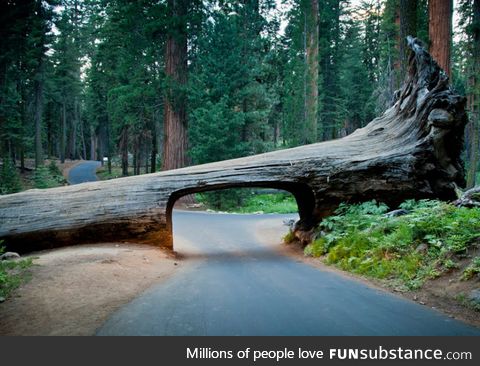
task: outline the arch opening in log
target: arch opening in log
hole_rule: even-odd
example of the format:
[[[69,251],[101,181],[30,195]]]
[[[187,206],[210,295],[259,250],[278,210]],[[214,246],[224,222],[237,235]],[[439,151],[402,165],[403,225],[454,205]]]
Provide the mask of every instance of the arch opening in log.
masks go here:
[[[205,185],[183,189],[173,192],[169,198],[166,209],[166,231],[173,234],[168,237],[172,240],[170,247],[174,249],[173,232],[173,209],[177,201],[183,197],[198,193],[211,192],[223,190],[242,188],[250,188],[273,189],[290,193],[295,199],[297,206],[299,218],[299,223],[312,223],[315,219],[315,195],[311,187],[304,183],[280,182],[255,182],[254,184],[247,182],[242,183]]]

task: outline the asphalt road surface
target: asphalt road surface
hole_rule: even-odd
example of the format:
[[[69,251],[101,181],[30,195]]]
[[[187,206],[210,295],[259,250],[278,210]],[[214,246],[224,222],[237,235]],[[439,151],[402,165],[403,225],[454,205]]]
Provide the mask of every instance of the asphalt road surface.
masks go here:
[[[70,169],[68,176],[68,181],[71,185],[78,184],[86,182],[97,181],[98,179],[96,175],[96,169],[102,164],[97,161],[85,161],[78,164]]]
[[[331,271],[320,270],[277,253],[272,247],[259,242],[255,234],[255,228],[260,219],[280,221],[289,216],[283,215],[234,215],[176,211],[174,215],[175,246],[191,265],[182,265],[175,274],[166,281],[151,288],[118,311],[97,331],[97,335],[480,335],[480,330],[445,316],[434,310],[342,276]]]

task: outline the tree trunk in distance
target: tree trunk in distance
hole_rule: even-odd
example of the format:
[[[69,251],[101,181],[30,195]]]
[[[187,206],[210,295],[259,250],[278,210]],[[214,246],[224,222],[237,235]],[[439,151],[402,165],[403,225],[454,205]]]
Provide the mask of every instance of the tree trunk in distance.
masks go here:
[[[165,54],[165,73],[167,80],[167,86],[164,101],[164,139],[163,170],[169,170],[183,167],[186,163],[187,135],[186,94],[184,88],[187,81],[187,29],[186,24],[187,6],[188,0],[168,0],[168,5],[170,17],[173,24],[170,29],[167,38]]]
[[[96,137],[97,139],[96,134],[94,129],[92,125],[90,128],[90,160],[96,160]],[[103,159],[102,160],[103,162]]]
[[[406,71],[408,67],[408,61],[409,49],[406,43],[406,37],[408,36],[417,37],[417,7],[418,5],[417,0],[400,0],[400,30],[399,49],[399,53],[401,69],[401,75],[405,75]]]
[[[308,0],[304,10],[305,11],[306,33],[306,74],[307,78],[306,89],[306,100],[305,104],[306,110],[306,125],[304,141],[306,143],[313,143],[317,141],[317,129],[318,107],[318,82],[319,60],[319,11],[318,0]]]
[[[35,92],[34,101],[34,110],[35,132],[35,167],[37,168],[44,163],[43,153],[42,146],[42,126],[43,104],[43,92],[44,82],[43,84],[44,73],[43,58],[40,62],[39,69],[35,78],[34,85],[34,94]]]
[[[66,106],[66,102],[67,101],[63,100],[62,107],[62,133],[60,147],[60,157],[61,163],[65,162],[66,149],[67,131],[67,127]]]
[[[473,188],[476,184],[476,178],[480,146],[479,142],[480,126],[480,97],[478,89],[479,89],[480,67],[480,0],[474,0],[473,4],[472,35],[473,48],[472,61],[472,75],[469,81],[471,91],[468,96],[468,107],[471,113],[469,141],[470,146],[469,153],[469,168],[467,176],[467,188]]]
[[[153,121],[152,126],[151,146],[152,146],[150,159],[151,173],[155,173],[156,169],[156,159],[158,151],[157,142],[157,140],[156,121]]]
[[[122,153],[122,175],[124,176],[128,176],[128,167],[129,163],[128,158],[128,126],[126,126],[122,129],[122,133],[120,139],[121,139],[120,144],[121,144],[120,149]],[[103,157],[103,153],[101,156]]]

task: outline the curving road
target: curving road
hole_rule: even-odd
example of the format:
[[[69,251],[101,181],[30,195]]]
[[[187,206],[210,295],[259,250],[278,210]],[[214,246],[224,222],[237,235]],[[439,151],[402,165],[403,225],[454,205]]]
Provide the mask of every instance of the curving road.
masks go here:
[[[185,257],[185,266],[166,282],[156,285],[112,315],[98,331],[97,335],[480,335],[480,330],[454,320],[428,308],[331,272],[317,269],[280,254],[270,247],[261,243],[255,233],[259,223],[276,227],[278,238],[282,229],[279,224],[287,215],[233,215],[175,211],[174,216],[176,249]]]
[[[68,176],[68,180],[69,184],[73,185],[74,184],[78,184],[86,182],[97,181],[98,179],[96,175],[96,169],[102,164],[97,161],[85,161],[76,165],[70,169]]]

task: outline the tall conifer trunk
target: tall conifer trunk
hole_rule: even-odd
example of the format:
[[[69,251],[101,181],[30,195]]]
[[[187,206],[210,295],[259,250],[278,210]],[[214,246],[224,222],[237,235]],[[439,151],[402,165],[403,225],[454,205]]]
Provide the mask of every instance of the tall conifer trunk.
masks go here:
[[[480,96],[478,91],[480,74],[480,0],[474,0],[473,4],[472,35],[473,49],[472,56],[472,75],[469,80],[470,88],[470,92],[467,99],[468,107],[470,111],[469,146],[470,144],[469,169],[467,176],[467,189],[476,185],[476,177],[480,144],[479,146],[480,120]]]
[[[429,51],[431,55],[437,62],[442,69],[446,72],[448,76],[451,76],[451,48],[452,18],[453,4],[452,0],[429,0],[429,37],[431,42]]]
[[[165,96],[164,111],[164,139],[163,170],[167,170],[179,168],[185,166],[186,162],[187,138],[186,95],[184,88],[187,81],[187,31],[186,26],[187,4],[188,0],[169,0],[168,5],[170,18],[172,22],[166,43],[165,58],[165,72],[167,79],[167,88]]]
[[[318,105],[318,89],[319,49],[319,11],[318,0],[305,0],[308,2],[304,6],[305,15],[306,47],[306,83],[305,120],[306,126],[304,139],[305,143],[312,143],[317,141],[317,127]]]
[[[44,69],[43,64],[43,60],[40,60],[40,65],[34,83],[34,111],[35,133],[35,167],[37,168],[41,165],[43,165],[44,159],[43,160],[42,142],[41,138],[42,130],[41,124],[42,120],[43,108],[43,71]]]
[[[408,36],[417,37],[417,8],[418,4],[417,0],[400,0],[400,5],[399,9],[400,17],[400,40],[399,44],[401,72],[402,77],[406,73],[408,66],[408,48],[406,42],[406,37]]]
[[[61,131],[62,135],[61,134],[60,149],[60,155],[61,163],[65,162],[66,149],[67,133],[67,125],[66,108],[66,104],[65,95],[62,104],[62,127]]]

